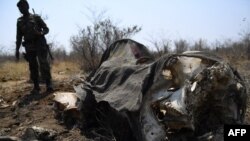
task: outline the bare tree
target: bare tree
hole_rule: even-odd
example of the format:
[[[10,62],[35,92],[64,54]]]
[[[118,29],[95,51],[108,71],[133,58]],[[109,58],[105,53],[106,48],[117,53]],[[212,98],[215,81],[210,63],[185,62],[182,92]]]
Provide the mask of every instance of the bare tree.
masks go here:
[[[250,59],[250,32],[246,33],[243,35],[243,37],[242,41],[246,49],[246,55],[249,61]]]
[[[4,54],[3,53],[3,49],[5,47],[2,45],[0,45],[0,55]]]
[[[167,39],[163,39],[159,40],[153,40],[149,41],[153,44],[154,49],[155,47],[156,53],[156,57],[159,57],[165,54],[170,52],[170,48],[171,40]]]
[[[7,49],[4,45],[0,45],[0,66],[1,64],[1,63],[9,60],[14,60],[14,56],[7,50],[5,49]]]
[[[189,45],[186,40],[182,39],[179,40],[174,42],[175,46],[175,49],[176,53],[181,53],[187,50],[189,46]]]
[[[80,30],[79,34],[71,37],[71,45],[73,50],[72,54],[77,55],[81,61],[80,64],[85,71],[89,71],[94,69],[96,68],[98,64],[100,59],[100,55],[110,46],[110,44],[119,39],[126,38],[128,38],[142,30],[141,29],[141,28],[135,25],[136,26],[128,27],[123,27],[121,28],[116,25],[109,19],[103,19],[105,20],[98,21],[87,27]]]
[[[199,40],[195,42],[193,48],[192,46],[191,50],[196,50],[201,51],[209,49],[208,48],[208,46],[205,40],[203,39],[199,39]]]
[[[67,58],[67,54],[65,49],[62,45],[56,48],[53,48],[52,53],[54,58],[57,60],[65,61]]]

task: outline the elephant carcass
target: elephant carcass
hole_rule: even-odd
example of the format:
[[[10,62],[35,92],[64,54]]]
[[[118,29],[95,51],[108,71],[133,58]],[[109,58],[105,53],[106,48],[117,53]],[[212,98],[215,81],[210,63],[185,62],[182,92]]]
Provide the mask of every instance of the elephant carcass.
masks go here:
[[[167,140],[222,140],[223,136],[223,124],[243,124],[246,108],[246,100],[247,98],[245,85],[237,72],[219,58],[200,52],[189,52],[178,55],[172,55],[158,60],[155,67],[157,68],[154,77],[153,82],[149,90],[146,92],[144,101],[142,102],[141,113],[141,119],[140,119],[142,127],[141,129],[143,140],[154,141],[166,139]]]
[[[77,109],[80,115],[78,119],[81,127],[86,134],[107,140],[131,140],[142,141],[179,140],[221,140],[221,133],[224,124],[243,124],[246,105],[246,88],[238,73],[228,64],[218,57],[202,52],[188,52],[180,54],[170,54],[162,57],[154,62],[153,59],[145,46],[132,40],[124,39],[115,42],[106,50],[102,58],[99,68],[90,75],[85,82],[75,87],[77,99]]]

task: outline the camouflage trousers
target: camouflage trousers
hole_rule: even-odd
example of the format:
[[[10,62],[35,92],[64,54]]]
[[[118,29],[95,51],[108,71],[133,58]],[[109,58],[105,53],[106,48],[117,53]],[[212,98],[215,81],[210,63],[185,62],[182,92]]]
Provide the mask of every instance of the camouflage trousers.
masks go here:
[[[48,61],[48,51],[44,49],[42,50],[26,50],[26,58],[29,64],[30,77],[32,80],[35,86],[35,87],[39,87],[39,69],[43,80],[47,81],[46,82],[46,83],[50,83],[51,79],[50,65]]]

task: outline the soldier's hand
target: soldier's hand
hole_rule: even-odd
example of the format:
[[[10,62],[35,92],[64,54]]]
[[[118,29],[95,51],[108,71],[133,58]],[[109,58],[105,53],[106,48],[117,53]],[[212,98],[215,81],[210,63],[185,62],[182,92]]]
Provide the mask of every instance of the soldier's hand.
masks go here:
[[[19,53],[19,51],[16,51],[15,55],[16,59],[17,63],[18,62],[20,58]]]
[[[38,35],[44,35],[44,32],[43,31],[39,31],[35,28],[34,27],[35,34]]]
[[[41,30],[40,35],[44,35],[44,32],[42,31]]]

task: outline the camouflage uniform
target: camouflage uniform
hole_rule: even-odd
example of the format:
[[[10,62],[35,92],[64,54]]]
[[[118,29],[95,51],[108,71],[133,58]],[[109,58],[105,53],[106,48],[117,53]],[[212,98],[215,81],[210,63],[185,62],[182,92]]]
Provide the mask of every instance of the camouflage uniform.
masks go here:
[[[40,90],[39,85],[39,66],[40,68],[41,74],[44,80],[46,81],[47,89],[50,88],[52,89],[51,83],[51,79],[50,66],[48,60],[48,50],[46,40],[44,36],[46,34],[50,31],[49,30],[47,26],[43,20],[42,21],[41,17],[35,14],[29,14],[29,13],[17,19],[17,32],[16,37],[17,51],[19,50],[21,43],[25,48],[26,53],[25,58],[29,63],[30,77],[34,84],[34,89],[38,90],[39,91]],[[24,39],[24,41],[22,44],[22,39]]]

